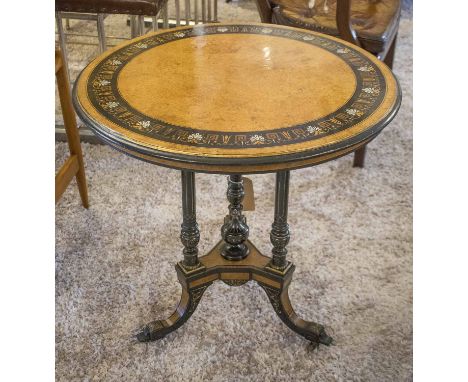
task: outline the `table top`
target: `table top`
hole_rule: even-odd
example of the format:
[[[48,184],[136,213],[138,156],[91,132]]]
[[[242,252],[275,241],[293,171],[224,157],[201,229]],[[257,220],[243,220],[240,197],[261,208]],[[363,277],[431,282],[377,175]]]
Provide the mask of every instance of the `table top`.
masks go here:
[[[311,166],[349,153],[372,140],[394,117],[400,105],[401,95],[398,83],[388,67],[370,54],[353,45],[329,36],[300,29],[275,25],[274,24],[209,24],[171,29],[142,36],[108,51],[98,57],[84,69],[74,87],[74,104],[79,117],[105,142],[126,154],[161,165],[181,169],[217,173],[246,173],[269,172]]]

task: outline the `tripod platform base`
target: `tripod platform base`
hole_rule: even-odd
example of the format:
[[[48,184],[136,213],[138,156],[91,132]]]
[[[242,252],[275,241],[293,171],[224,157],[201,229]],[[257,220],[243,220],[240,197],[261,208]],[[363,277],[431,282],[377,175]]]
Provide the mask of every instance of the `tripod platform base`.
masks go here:
[[[249,255],[242,260],[232,261],[226,259],[221,255],[225,242],[221,241],[206,255],[200,258],[200,266],[195,269],[185,269],[182,262],[175,265],[179,281],[182,286],[182,296],[176,309],[170,317],[164,320],[153,321],[143,327],[136,336],[140,342],[147,342],[159,339],[174,331],[186,322],[195,310],[205,291],[214,281],[220,280],[231,286],[239,286],[251,280],[256,281],[265,291],[275,311],[282,321],[291,329],[316,345],[321,344],[328,345],[332,344],[332,338],[327,335],[323,326],[314,322],[306,321],[297,316],[292,307],[288,294],[288,290],[295,267],[289,261],[284,270],[278,270],[270,266],[271,258],[261,254],[249,240],[245,242],[249,250]]]

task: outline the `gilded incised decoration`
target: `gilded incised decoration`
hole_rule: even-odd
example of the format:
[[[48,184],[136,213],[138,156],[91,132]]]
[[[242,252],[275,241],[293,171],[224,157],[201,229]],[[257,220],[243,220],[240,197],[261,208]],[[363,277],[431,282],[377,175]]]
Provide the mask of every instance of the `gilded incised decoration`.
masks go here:
[[[189,314],[193,313],[198,305],[205,291],[211,283],[209,283],[198,288],[194,289],[189,292],[191,296],[191,303],[189,308],[188,311]]]
[[[220,280],[223,281],[226,285],[233,286],[241,286],[247,283],[249,281],[247,280]]]
[[[281,291],[277,289],[266,286],[262,284],[259,285],[265,290],[265,291],[275,311],[278,315],[278,316],[282,316],[283,314],[283,310],[282,312],[280,301],[280,297]]]

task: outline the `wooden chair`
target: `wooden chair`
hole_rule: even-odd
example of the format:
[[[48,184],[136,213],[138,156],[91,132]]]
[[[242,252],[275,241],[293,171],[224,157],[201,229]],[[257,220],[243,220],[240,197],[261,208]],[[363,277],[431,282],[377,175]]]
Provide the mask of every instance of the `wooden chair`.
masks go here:
[[[76,19],[93,20],[97,22],[98,35],[100,52],[104,52],[107,47],[104,26],[104,18],[109,14],[127,14],[131,15],[132,37],[144,34],[144,15],[153,16],[153,30],[157,27],[156,19],[163,6],[167,3],[167,0],[55,0],[55,5],[57,28],[59,39],[60,47],[63,57],[63,63],[68,74],[68,67],[66,43],[66,37],[63,28],[62,19]],[[135,18],[138,14],[138,23]]]
[[[69,157],[57,173],[55,179],[55,202],[57,203],[65,190],[75,176],[83,206],[87,209],[89,205],[86,180],[79,135],[77,127],[76,118],[71,100],[71,96],[68,78],[61,52],[58,50],[55,51],[55,72],[60,101],[70,153]]]
[[[330,35],[334,35],[363,48],[376,56],[392,69],[401,8],[400,0],[255,0],[262,22],[292,26],[316,31]],[[365,146],[354,153],[354,167],[364,167]]]

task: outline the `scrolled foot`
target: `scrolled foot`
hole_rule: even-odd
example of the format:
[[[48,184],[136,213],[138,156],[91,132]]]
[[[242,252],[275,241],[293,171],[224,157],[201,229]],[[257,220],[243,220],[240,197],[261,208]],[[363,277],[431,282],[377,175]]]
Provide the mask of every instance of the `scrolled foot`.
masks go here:
[[[163,338],[167,334],[161,329],[164,329],[163,321],[159,320],[160,321],[155,321],[151,322],[143,327],[136,335],[136,339],[140,342],[149,342],[157,340]]]
[[[184,324],[194,312],[204,292],[210,284],[206,284],[199,287],[188,290],[183,288],[181,299],[176,309],[172,315],[165,320],[158,320],[150,322],[138,331],[135,338],[140,342],[151,342],[162,338],[174,331]]]
[[[328,346],[332,344],[333,340],[326,332],[324,326],[314,322],[306,321],[299,317],[293,309],[289,298],[288,289],[288,284],[281,289],[274,288],[260,284],[265,291],[275,311],[279,317],[288,327],[308,340],[311,341],[311,346],[322,344]]]
[[[323,330],[319,336],[318,340],[312,340],[309,342],[308,349],[311,351],[318,349],[319,345],[322,344],[328,346],[333,345],[334,342],[332,338]]]
[[[326,333],[324,328],[322,326],[322,330],[319,336],[319,343],[329,346],[332,345],[333,341],[333,338]]]

